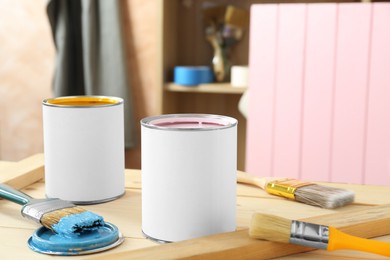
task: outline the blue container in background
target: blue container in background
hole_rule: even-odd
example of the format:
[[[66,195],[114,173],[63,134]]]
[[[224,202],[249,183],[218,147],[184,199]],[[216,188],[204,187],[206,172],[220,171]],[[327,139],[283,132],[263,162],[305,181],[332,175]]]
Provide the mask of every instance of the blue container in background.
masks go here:
[[[207,66],[175,66],[174,71],[174,83],[179,85],[190,86],[195,86],[201,84],[209,83],[213,82],[214,77],[213,72],[211,68]]]

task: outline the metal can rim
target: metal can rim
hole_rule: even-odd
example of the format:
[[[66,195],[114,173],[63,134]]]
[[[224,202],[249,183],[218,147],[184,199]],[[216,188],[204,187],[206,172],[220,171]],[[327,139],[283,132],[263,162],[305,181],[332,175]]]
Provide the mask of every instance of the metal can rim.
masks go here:
[[[112,96],[96,95],[80,95],[76,96],[65,96],[43,99],[42,104],[45,106],[61,108],[100,108],[120,105],[124,102],[122,98]],[[88,98],[100,100],[107,99],[116,101],[116,103],[109,104],[89,105],[68,105],[54,104],[49,102],[54,100],[69,99],[79,99],[81,98]]]
[[[234,127],[238,125],[238,120],[232,117],[221,115],[212,114],[190,113],[182,113],[180,114],[167,114],[155,116],[152,116],[144,118],[140,121],[141,125],[145,127],[158,130],[171,131],[210,131],[221,130]],[[168,127],[151,124],[152,121],[164,119],[168,119],[170,118],[175,119],[186,118],[218,120],[225,123],[214,127],[190,127],[186,128],[178,127]]]

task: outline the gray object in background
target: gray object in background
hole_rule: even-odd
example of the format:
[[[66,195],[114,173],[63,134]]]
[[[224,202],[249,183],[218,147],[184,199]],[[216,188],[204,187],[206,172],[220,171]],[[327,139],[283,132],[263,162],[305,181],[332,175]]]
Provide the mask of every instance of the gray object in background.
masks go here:
[[[79,1],[49,0],[47,7],[47,11],[57,52],[53,84],[54,96],[91,95],[118,96],[124,99],[125,127],[125,148],[132,148],[135,143],[133,111],[130,86],[127,74],[126,54],[123,39],[120,1],[83,0]]]

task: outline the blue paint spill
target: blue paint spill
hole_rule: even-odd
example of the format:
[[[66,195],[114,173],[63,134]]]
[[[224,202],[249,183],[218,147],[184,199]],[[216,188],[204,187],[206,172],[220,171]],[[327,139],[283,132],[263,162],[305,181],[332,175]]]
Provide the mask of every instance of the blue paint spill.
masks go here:
[[[94,213],[87,211],[77,214],[72,214],[61,218],[57,224],[51,225],[54,231],[61,236],[66,237],[72,237],[80,235],[83,233],[92,231],[97,230],[105,225],[105,223],[102,217]]]

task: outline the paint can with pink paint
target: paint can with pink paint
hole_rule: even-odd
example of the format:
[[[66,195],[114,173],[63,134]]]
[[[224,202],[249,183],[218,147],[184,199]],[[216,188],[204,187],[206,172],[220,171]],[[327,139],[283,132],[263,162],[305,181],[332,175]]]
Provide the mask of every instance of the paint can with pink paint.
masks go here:
[[[141,119],[142,165],[142,230],[146,237],[161,242],[174,242],[219,233],[234,231],[236,227],[236,181],[237,159],[237,120],[226,116],[203,114],[169,114],[158,116]]]

